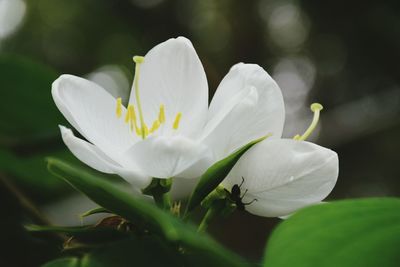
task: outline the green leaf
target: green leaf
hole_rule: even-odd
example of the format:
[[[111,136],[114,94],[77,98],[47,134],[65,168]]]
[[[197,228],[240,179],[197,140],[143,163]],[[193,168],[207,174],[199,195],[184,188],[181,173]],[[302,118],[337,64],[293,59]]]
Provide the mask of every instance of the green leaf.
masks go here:
[[[380,266],[391,267],[399,266],[400,260],[400,199],[392,198],[370,198],[372,199],[348,200],[335,202],[311,207],[301,210],[279,225],[270,238],[266,250],[264,266],[271,267],[301,266],[336,267],[371,267]]]
[[[67,258],[63,258],[57,259],[53,261],[47,263],[41,266],[44,267],[81,267],[80,260],[80,259],[74,257],[71,257]]]
[[[69,165],[57,159],[49,158],[48,160],[48,167],[51,172],[71,184],[74,188],[88,196],[88,197],[101,206],[110,211],[134,222],[141,224],[145,223],[152,231],[160,233],[168,233],[172,235],[175,233],[169,231],[173,226],[171,222],[162,211],[158,209],[151,204],[133,197],[132,193],[128,192],[129,188],[127,187],[120,187],[96,176],[92,173],[78,167]]]
[[[51,85],[58,75],[55,71],[41,64],[16,56],[0,56],[0,98],[3,102],[0,106],[0,146],[12,146],[46,142],[50,139],[57,138],[59,133],[57,125],[64,121],[60,113],[52,100],[51,93]]]
[[[78,190],[85,194],[96,203],[108,210],[127,219],[134,224],[147,228],[151,233],[161,237],[170,246],[177,248],[181,246],[188,252],[182,255],[182,259],[189,260],[194,258],[201,259],[203,263],[207,261],[207,266],[247,266],[243,259],[231,252],[227,250],[208,236],[203,234],[198,234],[196,230],[193,226],[183,223],[170,214],[143,200],[135,197],[124,188],[116,185],[80,168],[71,166],[59,160],[51,158],[48,161],[49,170],[69,183]],[[196,265],[196,261],[193,261],[193,266],[205,266],[203,265]]]
[[[227,157],[217,162],[207,169],[207,170],[201,177],[199,182],[192,193],[187,206],[186,213],[190,212],[200,204],[202,200],[218,186],[225,178],[229,173],[233,167],[243,154],[254,145],[259,142],[267,138],[268,136],[258,139],[253,141],[245,145]]]

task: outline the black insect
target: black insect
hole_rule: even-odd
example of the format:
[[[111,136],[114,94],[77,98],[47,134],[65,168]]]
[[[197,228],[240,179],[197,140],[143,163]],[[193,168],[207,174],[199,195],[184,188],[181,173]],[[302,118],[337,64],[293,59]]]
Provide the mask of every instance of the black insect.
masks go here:
[[[247,188],[243,194],[242,196],[241,193],[241,188],[244,182],[244,177],[242,177],[242,181],[240,185],[236,184],[232,187],[231,192],[225,189],[225,191],[228,193],[230,201],[234,202],[237,207],[237,209],[242,211],[245,210],[245,206],[248,205],[252,204],[253,202],[257,201],[257,199],[253,199],[252,201],[245,203],[242,202],[242,200],[245,196],[248,191]]]

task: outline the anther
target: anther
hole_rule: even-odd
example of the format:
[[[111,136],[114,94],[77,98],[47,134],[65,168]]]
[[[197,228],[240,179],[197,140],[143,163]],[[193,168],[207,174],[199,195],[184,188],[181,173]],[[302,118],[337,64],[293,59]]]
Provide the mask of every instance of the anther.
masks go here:
[[[182,114],[180,111],[176,116],[173,124],[173,129],[176,129],[174,130],[178,129],[180,121]]]
[[[140,130],[137,124],[136,114],[134,106],[130,104],[127,108],[127,112],[125,118],[125,123],[129,123],[131,132],[132,131],[136,131],[134,132],[139,136],[141,136],[142,135]]]
[[[163,104],[162,105],[161,103],[158,117],[158,121],[161,123],[164,123],[165,121],[165,108]]]
[[[153,124],[150,130],[148,131],[151,133],[155,132],[160,126],[160,124],[159,120],[155,120],[153,123]]]
[[[323,107],[321,104],[317,103],[313,103],[310,108],[314,113],[314,116],[312,122],[308,128],[304,133],[302,136],[297,135],[292,139],[296,140],[303,141],[307,139],[312,133],[315,129],[317,125],[319,120],[320,112],[323,108]]]
[[[131,116],[133,115],[131,115],[132,111],[131,113],[132,110],[131,105],[128,105],[128,106],[125,118],[125,123],[129,123],[130,121]]]
[[[122,115],[122,98],[117,98],[116,114],[119,119]]]

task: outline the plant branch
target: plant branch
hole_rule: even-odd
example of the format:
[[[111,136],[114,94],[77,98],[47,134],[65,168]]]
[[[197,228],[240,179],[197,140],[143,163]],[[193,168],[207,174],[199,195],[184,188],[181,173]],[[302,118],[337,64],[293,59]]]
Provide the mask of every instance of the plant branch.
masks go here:
[[[15,185],[11,182],[9,178],[4,175],[5,174],[0,173],[0,181],[4,186],[18,201],[20,205],[23,210],[29,217],[33,223],[40,225],[51,225],[50,221],[22,191]],[[50,235],[60,241],[65,242],[68,238],[64,235],[55,233]]]

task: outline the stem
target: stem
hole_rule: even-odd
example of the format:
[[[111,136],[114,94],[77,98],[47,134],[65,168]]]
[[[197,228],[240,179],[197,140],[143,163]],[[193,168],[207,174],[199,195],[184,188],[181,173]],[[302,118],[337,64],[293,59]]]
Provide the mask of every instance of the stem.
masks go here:
[[[11,182],[8,178],[1,174],[0,175],[0,180],[8,191],[12,193],[19,202],[24,211],[27,213],[34,223],[41,225],[48,225],[52,224],[50,222],[39,210],[25,194]]]
[[[156,204],[161,208],[166,210],[170,210],[171,206],[171,199],[169,193],[170,192],[167,192],[160,195],[161,194],[154,194],[153,197],[155,201]]]
[[[208,209],[200,224],[198,228],[198,232],[205,232],[209,225],[212,219],[216,217],[218,215],[216,211],[216,209],[211,207],[212,208]]]
[[[198,228],[198,232],[205,232],[210,223],[215,217],[220,216],[225,216],[234,210],[230,208],[229,203],[226,199],[215,199],[208,209],[200,224]]]
[[[4,186],[18,201],[23,210],[24,210],[35,224],[42,225],[51,225],[51,222],[47,218],[33,203],[27,196],[4,175],[0,173],[0,181]],[[56,233],[49,233],[48,236],[58,241],[66,242],[67,238],[65,235]]]

